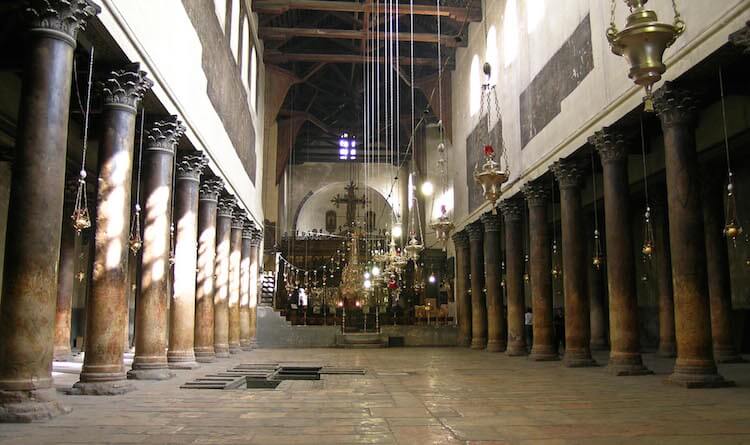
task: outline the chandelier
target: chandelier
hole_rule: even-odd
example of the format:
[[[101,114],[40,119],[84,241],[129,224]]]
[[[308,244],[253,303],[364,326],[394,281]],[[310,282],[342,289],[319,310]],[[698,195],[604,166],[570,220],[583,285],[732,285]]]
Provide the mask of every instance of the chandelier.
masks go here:
[[[670,24],[659,22],[655,11],[646,9],[645,5],[648,0],[624,0],[631,12],[627,20],[626,27],[620,31],[615,23],[616,0],[611,0],[611,22],[606,34],[613,53],[626,58],[631,66],[629,76],[636,84],[644,87],[646,92],[645,103],[645,110],[653,113],[652,89],[654,84],[659,81],[668,68],[663,61],[663,54],[685,30],[685,24],[677,10],[676,0],[672,0],[674,15],[674,23]]]
[[[447,242],[449,238],[451,232],[454,228],[454,225],[451,221],[447,215],[447,210],[445,205],[441,205],[441,216],[437,218],[438,219],[429,226],[435,231],[436,237],[440,242]]]
[[[501,186],[509,179],[509,170],[506,150],[501,135],[499,145],[500,163],[496,158],[496,153],[492,143],[492,133],[491,124],[493,120],[490,103],[494,103],[495,115],[494,119],[500,126],[500,114],[499,103],[495,86],[490,84],[491,66],[486,62],[484,66],[485,82],[482,86],[480,108],[480,119],[485,119],[487,130],[487,139],[484,145],[484,164],[475,166],[473,177],[481,187],[485,200],[492,204],[493,209],[501,194]]]

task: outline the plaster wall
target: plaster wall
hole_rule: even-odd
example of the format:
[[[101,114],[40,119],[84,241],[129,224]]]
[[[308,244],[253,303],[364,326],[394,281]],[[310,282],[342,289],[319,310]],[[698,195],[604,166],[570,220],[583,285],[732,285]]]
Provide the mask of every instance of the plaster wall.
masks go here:
[[[582,146],[593,132],[614,122],[639,104],[644,93],[627,78],[628,67],[625,61],[611,53],[605,34],[609,21],[609,3],[596,0],[569,0],[562,2],[547,0],[501,0],[486,3],[486,25],[491,41],[486,45],[483,24],[471,24],[469,46],[458,50],[456,67],[452,82],[454,152],[449,172],[455,186],[455,218],[459,229],[488,210],[487,204],[471,211],[468,205],[466,150],[480,150],[482,147],[466,147],[466,139],[480,119],[476,104],[481,82],[481,64],[487,59],[492,65],[497,86],[504,139],[507,150],[512,174],[503,196],[509,197],[519,192],[523,184],[543,174],[555,160],[569,155]],[[520,95],[582,22],[589,15],[593,68],[560,104],[560,112],[525,145],[521,148]],[[727,0],[720,2],[679,2],[680,10],[688,29],[666,53],[666,61],[669,67],[665,80],[674,79],[727,42],[728,35],[743,26],[750,17],[750,3],[745,0]],[[672,21],[671,2],[653,1],[648,4],[657,11],[663,21]],[[624,25],[627,8],[618,0],[617,24]]]
[[[263,127],[265,70],[263,63],[262,45],[256,45],[258,53],[258,93],[256,109],[250,108],[251,122],[246,123],[255,127],[254,149],[255,153],[255,184],[245,170],[220,116],[208,96],[207,89],[208,80],[202,66],[202,48],[200,40],[181,0],[101,0],[102,11],[99,18],[112,36],[131,60],[139,61],[155,83],[153,91],[170,113],[180,116],[187,128],[186,136],[195,147],[207,154],[212,169],[225,180],[227,188],[239,199],[240,205],[246,209],[258,225],[262,225],[264,217],[261,203],[264,141]],[[251,40],[257,41],[257,18],[251,14],[250,18]]]

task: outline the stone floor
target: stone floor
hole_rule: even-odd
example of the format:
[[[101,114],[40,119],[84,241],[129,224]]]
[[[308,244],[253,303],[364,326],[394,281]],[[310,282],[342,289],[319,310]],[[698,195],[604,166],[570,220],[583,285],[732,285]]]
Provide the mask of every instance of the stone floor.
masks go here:
[[[662,383],[673,362],[647,355],[646,362],[657,374],[639,377],[611,377],[604,368],[566,369],[557,362],[536,363],[520,358],[459,348],[395,348],[363,350],[326,349],[284,350],[256,350],[190,371],[180,371],[174,380],[159,382],[136,382],[137,391],[117,397],[61,396],[73,412],[46,423],[26,425],[0,424],[0,444],[128,443],[151,444],[411,444],[659,444],[750,444],[750,364],[722,365],[720,371],[739,385],[733,389],[689,390]],[[179,390],[179,385],[191,379],[241,363],[264,363],[280,361],[313,361],[332,366],[367,368],[366,376],[328,375],[319,381],[287,381],[274,390]],[[60,387],[70,386],[78,377],[73,374],[56,374],[56,384]],[[596,359],[605,364],[607,353],[598,353]]]

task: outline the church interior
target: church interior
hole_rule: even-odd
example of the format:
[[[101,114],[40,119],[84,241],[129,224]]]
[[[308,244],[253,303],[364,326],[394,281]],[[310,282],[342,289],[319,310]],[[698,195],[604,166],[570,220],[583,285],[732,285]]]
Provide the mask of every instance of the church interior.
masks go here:
[[[630,444],[750,444],[750,83],[750,0],[11,0],[0,4],[0,444],[142,443],[491,445]]]

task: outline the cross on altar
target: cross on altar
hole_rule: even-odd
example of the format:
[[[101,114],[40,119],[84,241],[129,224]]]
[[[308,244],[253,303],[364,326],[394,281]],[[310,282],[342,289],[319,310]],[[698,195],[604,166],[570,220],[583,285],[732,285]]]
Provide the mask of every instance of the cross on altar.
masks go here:
[[[356,205],[361,203],[363,208],[367,204],[367,200],[364,194],[361,198],[356,196],[355,193],[358,188],[352,180],[345,188],[347,194],[343,197],[338,194],[330,201],[335,204],[338,209],[341,204],[346,204],[346,223],[349,228],[353,228],[356,215]]]

